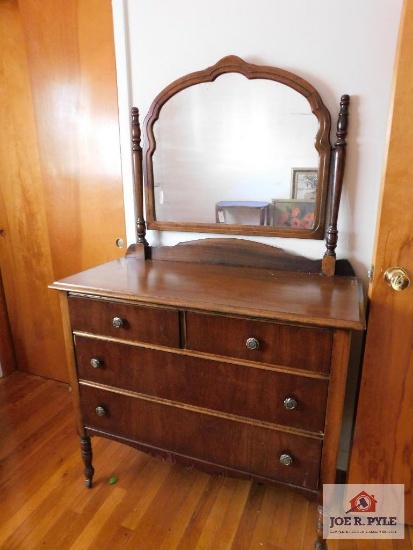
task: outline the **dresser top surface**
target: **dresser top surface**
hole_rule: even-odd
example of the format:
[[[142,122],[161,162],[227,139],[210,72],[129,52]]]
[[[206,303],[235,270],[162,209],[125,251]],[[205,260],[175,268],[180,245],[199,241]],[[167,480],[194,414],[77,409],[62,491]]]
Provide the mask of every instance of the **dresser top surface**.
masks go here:
[[[360,330],[365,329],[364,308],[360,281],[354,277],[326,277],[321,275],[269,269],[150,260],[140,260],[128,257],[103,264],[53,283],[51,288],[72,293],[126,300],[138,303],[169,306],[213,312],[249,316],[330,327]]]

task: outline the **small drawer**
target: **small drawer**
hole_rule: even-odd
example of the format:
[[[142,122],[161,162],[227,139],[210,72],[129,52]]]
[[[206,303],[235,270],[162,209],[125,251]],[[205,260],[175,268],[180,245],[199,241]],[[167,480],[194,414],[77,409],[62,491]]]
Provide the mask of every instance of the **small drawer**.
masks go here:
[[[249,360],[261,363],[265,363],[325,373],[329,373],[333,335],[332,331],[320,329],[238,318],[188,312],[186,316],[186,348],[191,350]]]
[[[75,335],[75,345],[78,373],[80,379],[137,392],[195,406],[315,432],[322,432],[324,428],[324,417],[327,394],[328,381],[320,379],[278,372],[263,368],[198,358],[165,351],[143,348],[133,345],[101,340]]]
[[[142,444],[153,450],[157,449],[200,460],[205,463],[226,467],[244,474],[257,475],[267,479],[274,480],[314,490],[318,487],[322,439],[302,436],[276,430],[249,422],[236,421],[226,417],[207,414],[191,409],[163,403],[80,384],[81,406],[85,427]]]
[[[68,300],[72,330],[77,331],[135,341],[173,347],[179,347],[180,340],[179,335],[179,316],[177,311],[173,310],[127,304],[122,302],[105,301],[97,299],[91,299],[82,297],[70,296]]]

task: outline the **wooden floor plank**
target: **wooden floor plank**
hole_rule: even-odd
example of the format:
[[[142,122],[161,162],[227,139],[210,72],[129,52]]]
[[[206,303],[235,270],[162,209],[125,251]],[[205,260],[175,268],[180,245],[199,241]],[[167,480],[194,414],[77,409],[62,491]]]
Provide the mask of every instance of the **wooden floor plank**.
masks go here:
[[[71,481],[65,487],[65,497],[61,499],[60,505],[65,507],[72,513],[76,513],[78,517],[77,523],[68,523],[63,534],[59,538],[59,548],[69,548],[73,546],[81,531],[87,528],[89,521],[111,496],[115,488],[122,488],[125,492],[125,499],[130,496],[128,490],[121,484],[110,484],[109,479],[115,469],[120,478],[126,484],[121,466],[125,462],[130,464],[132,469],[137,472],[136,463],[140,461],[145,462],[147,457],[135,452],[128,447],[96,437],[93,444],[97,454],[95,464],[96,468],[100,470],[100,475],[96,479],[91,489],[86,489],[82,472],[80,453],[75,475],[76,481]],[[128,508],[124,509],[123,506],[113,511],[110,522],[101,525],[99,539],[106,541],[116,527],[113,522],[122,520],[127,513]]]
[[[203,530],[197,544],[196,548],[205,549],[214,549],[214,542],[220,529],[224,516],[232,499],[235,489],[237,481],[229,478],[224,478],[219,492],[208,517]]]
[[[67,417],[57,418],[49,423],[47,431],[41,426],[27,439],[12,446],[6,457],[0,460],[1,475],[0,480],[0,489],[2,496],[11,491],[14,495],[20,491],[31,491],[49,478],[49,472],[56,467],[56,463],[69,453],[75,451],[77,439],[74,433],[74,425],[71,418]],[[1,499],[0,501],[0,514],[1,512]]]
[[[44,534],[41,540],[38,541],[38,548],[49,549],[63,549],[70,548],[66,541],[67,539],[67,532],[70,527],[76,525],[79,529],[82,524],[80,520],[81,516],[69,509],[63,508],[61,506],[61,514],[54,523],[50,522],[48,530]]]
[[[126,490],[116,486],[110,493],[85,527],[74,542],[72,546],[73,550],[86,550],[89,548],[96,548],[96,544],[99,545],[99,538],[100,532],[105,523],[111,520],[111,516],[113,512],[118,506],[126,494]]]
[[[196,473],[193,471],[188,471],[175,465],[170,470],[169,474],[138,523],[133,535],[129,541],[125,548],[135,549],[145,545],[146,541],[150,541],[154,548],[161,548],[164,539],[170,524],[174,519],[178,509],[183,499],[194,482]]]
[[[64,493],[65,489],[60,486],[53,489],[49,494],[13,532],[11,536],[4,543],[4,548],[40,548],[43,540],[46,534],[49,530],[51,524],[56,524],[67,511],[62,505],[61,498]]]
[[[318,517],[318,506],[313,503],[309,503],[306,510],[305,527],[304,540],[308,541],[316,539],[316,535],[314,527],[316,525]],[[335,548],[330,542],[329,550],[338,550],[338,548]]]
[[[393,544],[394,550],[411,550],[411,543],[408,531],[408,529],[405,530],[405,535],[404,539],[397,539],[393,541]]]
[[[23,398],[29,395],[33,389],[37,388],[44,383],[40,377],[32,376],[28,377],[24,374],[18,371],[16,371],[4,378],[0,379],[0,412],[3,411],[4,406],[8,407],[14,403],[18,402]]]
[[[223,550],[233,548],[233,543],[242,514],[249,495],[251,485],[251,481],[239,481],[235,486],[234,492],[226,512],[224,516],[219,530],[215,536],[212,547],[216,550]]]
[[[277,491],[272,487],[265,487],[265,493],[257,516],[257,520],[251,537],[250,548],[256,548],[266,546],[269,541],[268,538],[271,531],[271,527],[274,519],[274,516],[277,505]]]
[[[53,387],[53,381],[49,381],[44,384],[32,389],[28,394],[20,398],[18,407],[12,403],[9,406],[5,405],[2,408],[2,422],[0,426],[0,458],[3,458],[12,444],[24,440],[39,424],[39,418],[43,417],[45,412],[48,414],[56,414],[56,408],[61,411],[65,404],[70,402],[68,396],[68,392],[67,388],[58,387],[53,390],[62,395],[62,400],[55,403],[51,402],[49,398],[50,391]]]
[[[219,477],[209,477],[204,493],[198,503],[194,508],[192,516],[178,545],[177,544],[177,549],[182,550],[193,550],[197,545],[205,525],[220,491],[223,481],[223,479]]]
[[[43,502],[48,496],[59,484],[62,477],[68,469],[73,468],[77,462],[77,458],[73,454],[67,458],[62,466],[55,471],[48,481],[39,488],[33,494],[27,493],[20,495],[21,499],[21,505],[16,513],[15,513],[1,526],[0,533],[0,548],[10,536],[12,536],[25,521],[29,521],[33,513],[41,506]],[[3,516],[5,518],[6,512]]]
[[[122,523],[122,526],[134,531],[148,508],[170,473],[172,466],[169,464],[153,459],[146,466],[141,476],[137,481],[137,485],[135,488],[137,499],[135,505],[128,515]]]
[[[294,513],[293,506],[293,498],[294,494],[292,492],[285,489],[280,489],[279,494],[279,503],[277,506],[276,512],[273,519],[269,541],[274,545],[282,548],[287,547],[287,536],[292,514]]]
[[[247,550],[250,546],[251,538],[260,515],[263,500],[266,493],[266,489],[265,485],[255,482],[253,482],[251,486],[246,504],[234,537],[233,546],[240,550]]]
[[[301,550],[304,546],[306,542],[305,537],[309,535],[308,531],[306,532],[307,511],[310,504],[300,495],[294,493],[292,501],[292,511],[288,528],[286,539],[291,550]],[[311,539],[315,539],[314,530],[311,535]]]
[[[79,440],[75,430],[70,394],[64,385],[28,375],[14,374],[0,381],[0,409],[6,412],[8,420],[2,424],[2,442],[7,441],[7,449],[1,448],[0,471],[0,550],[79,550],[83,548],[153,550],[312,550],[314,541],[318,506],[287,489],[244,480],[211,476],[164,462],[117,442],[97,437],[92,438],[95,473],[93,488],[85,488]],[[404,540],[394,541],[330,540],[328,550],[413,550],[413,528],[407,528]],[[111,475],[118,477],[116,484],[109,484]]]
[[[172,522],[170,523],[169,528],[161,546],[161,550],[168,550],[171,548],[177,548],[178,545],[190,521],[194,511],[198,504],[205,490],[208,483],[208,475],[197,472],[196,477],[185,498],[182,502]]]

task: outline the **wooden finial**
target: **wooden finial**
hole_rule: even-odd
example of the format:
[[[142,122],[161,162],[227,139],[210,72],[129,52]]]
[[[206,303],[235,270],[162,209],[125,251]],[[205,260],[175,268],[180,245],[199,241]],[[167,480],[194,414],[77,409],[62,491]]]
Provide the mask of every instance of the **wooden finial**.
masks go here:
[[[142,164],[141,132],[139,122],[139,110],[134,106],[131,111],[131,122],[132,144],[133,174],[134,180],[135,202],[136,232],[137,240],[137,244],[142,244],[146,247],[149,246],[146,240],[146,226],[143,209],[143,187]]]
[[[337,223],[344,173],[346,155],[348,119],[349,107],[350,99],[349,95],[342,95],[340,103],[340,110],[337,123],[337,139],[335,145],[333,157],[333,178],[331,194],[330,222],[327,230],[326,239],[326,250],[322,262],[322,274],[329,276],[334,275],[335,269],[336,255],[335,251],[338,239]]]

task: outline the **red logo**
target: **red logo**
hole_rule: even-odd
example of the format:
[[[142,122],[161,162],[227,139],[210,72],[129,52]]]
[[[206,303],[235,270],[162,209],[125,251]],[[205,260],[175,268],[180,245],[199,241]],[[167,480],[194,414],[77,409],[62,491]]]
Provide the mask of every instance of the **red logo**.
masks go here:
[[[357,511],[358,512],[376,512],[376,506],[377,500],[375,500],[374,495],[370,495],[364,491],[363,491],[350,500],[350,504],[351,508],[346,512],[346,514]]]

